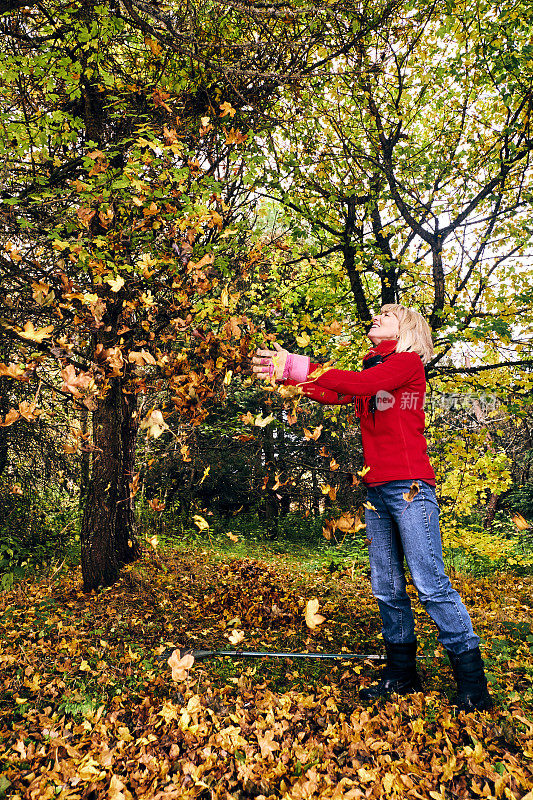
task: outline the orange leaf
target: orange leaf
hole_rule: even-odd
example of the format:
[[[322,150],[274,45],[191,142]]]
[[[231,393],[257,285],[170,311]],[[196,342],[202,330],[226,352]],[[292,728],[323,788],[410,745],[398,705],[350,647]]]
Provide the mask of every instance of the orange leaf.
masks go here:
[[[320,436],[324,425],[320,425],[316,427],[312,433],[307,429],[304,429],[304,435],[307,440],[312,440],[316,441]]]
[[[415,481],[413,481],[410,488],[409,492],[407,494],[406,492],[402,493],[403,498],[408,502],[412,502],[415,497],[419,492],[420,488],[419,484]]]
[[[530,524],[521,514],[517,513],[513,515],[512,520],[515,524],[518,530],[526,530],[530,528]]]

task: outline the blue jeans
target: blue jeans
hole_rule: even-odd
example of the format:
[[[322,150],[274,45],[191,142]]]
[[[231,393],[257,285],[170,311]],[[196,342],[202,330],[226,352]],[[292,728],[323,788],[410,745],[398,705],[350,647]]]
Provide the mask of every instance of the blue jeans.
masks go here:
[[[477,647],[480,641],[473,629],[469,614],[445,572],[439,525],[439,511],[434,487],[420,480],[416,481],[420,489],[411,502],[404,499],[403,493],[409,493],[413,480],[392,481],[368,489],[368,501],[376,510],[367,509],[365,515],[367,536],[370,541],[369,545],[372,591],[378,603],[383,623],[382,633],[385,640],[392,643],[405,643],[415,641],[414,619],[410,600],[406,592],[406,583],[403,563],[405,558],[421,603],[438,627],[440,643],[455,655]]]

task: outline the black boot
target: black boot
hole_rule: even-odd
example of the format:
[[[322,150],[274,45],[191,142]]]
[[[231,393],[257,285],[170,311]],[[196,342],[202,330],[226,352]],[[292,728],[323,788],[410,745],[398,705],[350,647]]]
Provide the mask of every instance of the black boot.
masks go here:
[[[475,648],[456,655],[448,651],[448,654],[458,689],[457,694],[451,699],[451,704],[467,712],[475,710],[488,710],[492,708],[493,702],[487,690],[487,682],[484,670],[484,665],[479,648]]]
[[[396,644],[385,641],[385,645],[387,657],[387,663],[381,674],[381,678],[378,683],[367,688],[360,690],[359,695],[360,699],[366,702],[371,702],[381,697],[389,697],[393,692],[403,695],[422,690],[419,676],[416,670],[416,655],[417,643],[415,639],[415,642]]]

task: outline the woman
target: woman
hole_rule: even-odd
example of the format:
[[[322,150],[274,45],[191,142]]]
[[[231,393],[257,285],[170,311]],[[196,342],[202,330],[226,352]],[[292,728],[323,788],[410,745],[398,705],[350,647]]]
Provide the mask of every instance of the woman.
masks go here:
[[[368,335],[374,347],[364,358],[362,372],[318,368],[308,357],[292,354],[274,344],[275,350],[258,350],[253,360],[253,371],[260,377],[271,378],[301,387],[303,394],[319,402],[343,404],[354,401],[360,421],[370,508],[365,514],[370,560],[372,589],[380,610],[387,661],[378,684],[361,690],[360,695],[364,701],[421,690],[421,684],[416,668],[416,643],[414,619],[406,587],[403,562],[405,558],[421,602],[438,627],[440,641],[447,650],[458,687],[453,704],[464,710],[486,710],[492,707],[477,638],[466,608],[445,574],[435,491],[435,476],[428,458],[424,429],[425,366],[434,354],[430,327],[419,313],[400,305],[386,305],[373,320]]]

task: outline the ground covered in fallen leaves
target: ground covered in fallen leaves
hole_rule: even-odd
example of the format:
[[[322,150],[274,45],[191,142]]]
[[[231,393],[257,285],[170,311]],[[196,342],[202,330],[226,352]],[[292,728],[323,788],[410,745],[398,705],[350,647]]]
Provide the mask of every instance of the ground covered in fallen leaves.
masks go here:
[[[378,798],[530,798],[533,785],[533,579],[504,573],[484,579],[454,578],[481,637],[496,707],[492,713],[456,714],[448,699],[453,691],[451,671],[426,613],[415,602],[425,692],[366,707],[357,700],[358,689],[376,678],[376,661],[317,661],[220,658],[195,662],[181,680],[173,681],[167,659],[176,647],[217,648],[275,649],[382,654],[379,619],[366,574],[349,569],[303,573],[281,557],[276,562],[223,558],[207,551],[181,553],[148,554],[125,573],[118,584],[96,594],[83,594],[79,573],[21,582],[0,599],[0,797],[73,800],[171,800],[175,798],[284,798],[288,800]],[[317,598],[324,621],[311,631],[304,620],[308,601]]]

